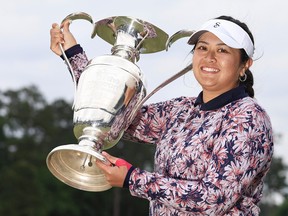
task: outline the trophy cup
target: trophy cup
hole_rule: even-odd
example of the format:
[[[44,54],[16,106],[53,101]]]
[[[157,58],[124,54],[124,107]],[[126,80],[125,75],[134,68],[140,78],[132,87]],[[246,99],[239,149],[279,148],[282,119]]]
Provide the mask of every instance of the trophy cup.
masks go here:
[[[46,161],[48,168],[53,175],[61,181],[70,186],[81,190],[90,191],[103,191],[111,188],[104,175],[95,163],[98,160],[108,163],[107,159],[101,154],[102,150],[108,149],[116,145],[121,138],[124,131],[128,128],[141,104],[143,104],[146,93],[146,88],[143,79],[143,74],[139,68],[135,63],[139,60],[140,54],[157,52],[165,50],[168,36],[165,32],[150,23],[134,18],[123,16],[119,16],[107,18],[94,23],[91,17],[87,13],[79,12],[68,15],[63,21],[81,19],[87,20],[94,25],[93,31],[91,37],[93,38],[97,35],[104,40],[113,46],[111,50],[111,54],[97,57],[89,61],[81,76],[77,85],[74,77],[75,91],[73,110],[74,134],[78,140],[78,144],[69,144],[56,147],[48,154]],[[72,71],[72,68],[62,48],[65,60]]]

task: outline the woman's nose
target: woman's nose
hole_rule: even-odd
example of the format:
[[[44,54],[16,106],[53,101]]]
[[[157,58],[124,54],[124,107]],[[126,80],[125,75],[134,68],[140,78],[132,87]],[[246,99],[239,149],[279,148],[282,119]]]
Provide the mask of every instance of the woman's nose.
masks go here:
[[[216,60],[216,58],[215,51],[208,51],[206,56],[205,59],[209,62],[215,62]]]

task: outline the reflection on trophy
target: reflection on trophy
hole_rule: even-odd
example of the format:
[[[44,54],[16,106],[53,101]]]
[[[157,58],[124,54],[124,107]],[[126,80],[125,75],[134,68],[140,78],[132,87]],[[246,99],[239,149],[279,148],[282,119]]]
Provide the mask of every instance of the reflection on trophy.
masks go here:
[[[79,144],[69,144],[56,147],[51,151],[47,157],[47,165],[52,174],[63,182],[75,188],[87,191],[102,191],[112,188],[106,180],[104,175],[95,164],[96,159],[104,162],[108,162],[101,152],[116,145],[121,138],[124,132],[131,123],[139,107],[146,95],[146,90],[143,80],[143,75],[139,67],[135,64],[139,59],[139,55],[143,53],[151,53],[164,50],[168,37],[166,33],[160,29],[149,23],[138,19],[122,16],[118,16],[101,20],[95,23],[91,38],[98,36],[113,46],[111,50],[111,54],[98,57],[92,59],[82,73],[76,88],[73,108],[74,110],[74,132],[75,136],[78,140]],[[93,24],[92,18],[87,14],[81,12],[69,15],[64,20],[86,19]],[[69,65],[67,58],[65,62]]]

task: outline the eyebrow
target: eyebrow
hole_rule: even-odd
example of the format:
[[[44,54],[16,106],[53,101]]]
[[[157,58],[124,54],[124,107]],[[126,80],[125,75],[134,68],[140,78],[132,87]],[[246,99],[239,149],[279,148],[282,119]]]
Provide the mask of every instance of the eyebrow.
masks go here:
[[[199,43],[207,44],[208,46],[209,43],[205,41],[200,40],[196,43],[198,44]],[[228,45],[222,42],[223,43],[218,43],[217,46],[221,46],[224,45],[230,47]]]

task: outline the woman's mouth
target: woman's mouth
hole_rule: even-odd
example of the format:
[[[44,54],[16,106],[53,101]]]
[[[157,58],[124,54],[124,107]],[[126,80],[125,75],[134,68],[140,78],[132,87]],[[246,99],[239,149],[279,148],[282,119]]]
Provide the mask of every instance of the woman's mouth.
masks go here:
[[[215,73],[221,71],[219,69],[208,67],[201,67],[201,70],[205,72],[211,73]]]

